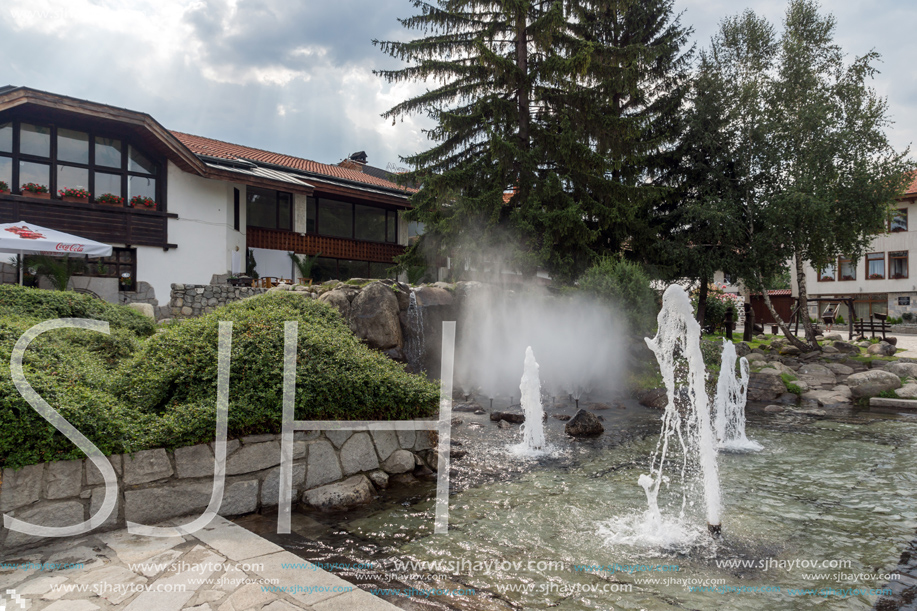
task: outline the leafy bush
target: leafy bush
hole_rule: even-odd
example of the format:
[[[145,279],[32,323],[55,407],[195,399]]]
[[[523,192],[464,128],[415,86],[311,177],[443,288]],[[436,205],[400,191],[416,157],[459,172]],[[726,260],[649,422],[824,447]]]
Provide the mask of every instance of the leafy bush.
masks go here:
[[[704,321],[705,328],[710,326],[714,329],[720,328],[725,322],[728,309],[733,308],[733,321],[737,320],[738,313],[742,307],[742,298],[737,295],[725,292],[722,287],[715,284],[709,284],[708,289]],[[695,315],[697,315],[699,303],[699,290],[693,293],[692,298],[692,304]]]
[[[432,414],[438,404],[438,388],[423,377],[405,373],[397,363],[361,344],[335,309],[294,293],[275,292],[225,306],[208,315],[173,325],[149,340],[122,370],[115,384],[123,401],[146,413],[159,414],[161,430],[152,434],[149,443],[182,445],[212,438],[214,429],[217,373],[218,327],[221,320],[233,322],[229,426],[232,436],[280,431],[282,408],[282,383],[284,322],[299,321],[295,413],[298,420],[364,419],[369,420],[403,419]]]
[[[48,331],[33,341],[23,358],[26,378],[38,394],[106,454],[133,452],[150,448],[170,448],[213,440],[215,424],[218,330],[220,320],[233,321],[229,419],[229,437],[280,431],[284,321],[299,321],[296,419],[400,419],[434,414],[438,402],[438,387],[422,377],[405,373],[398,364],[364,346],[354,336],[335,309],[295,293],[272,293],[226,306],[202,318],[173,323],[153,337],[141,338],[154,330],[148,320],[128,308],[113,306],[78,294],[0,287],[0,360],[8,362],[14,344],[26,329],[45,319],[74,316],[110,320],[111,336],[73,328]],[[20,396],[9,375],[0,377],[0,466],[16,467],[47,461],[83,458],[83,453],[48,423]]]
[[[650,279],[638,264],[610,257],[604,257],[598,263],[587,270],[577,283],[581,289],[613,304],[623,313],[631,328],[633,334],[644,334],[653,329],[659,308],[656,294],[650,286]]]
[[[94,332],[75,329],[57,329],[42,334],[31,343],[23,358],[23,366],[26,378],[39,395],[106,454],[117,453],[138,449],[134,440],[138,431],[143,431],[149,418],[119,401],[112,392],[111,379],[113,365],[123,356],[131,354],[140,346],[131,330],[114,328],[110,337]],[[41,462],[84,457],[82,452],[42,418],[21,396],[8,375],[0,376],[0,465],[15,467]],[[12,349],[19,337],[40,319],[7,315],[0,318],[0,359],[8,364]]]
[[[140,336],[151,336],[156,330],[155,323],[145,316],[128,307],[110,304],[92,296],[69,291],[49,291],[14,285],[0,285],[0,318],[11,316],[25,316],[36,319],[36,322],[58,318],[84,318],[107,321],[114,327],[127,329]]]
[[[913,322],[915,318],[913,312],[903,312],[902,317],[903,321],[908,323]]]

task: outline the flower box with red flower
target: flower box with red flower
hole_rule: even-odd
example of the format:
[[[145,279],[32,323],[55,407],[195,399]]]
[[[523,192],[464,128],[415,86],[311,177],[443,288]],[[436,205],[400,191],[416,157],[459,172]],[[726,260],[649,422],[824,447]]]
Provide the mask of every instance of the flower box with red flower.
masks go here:
[[[8,184],[4,181],[0,181],[0,193],[10,193],[10,190]]]
[[[35,183],[25,183],[20,188],[20,192],[23,196],[41,199],[50,199],[51,195],[47,186]]]
[[[151,198],[143,196],[138,196],[133,197],[130,201],[130,206],[136,208],[151,210],[156,210],[156,205],[155,201]]]
[[[868,276],[868,279],[884,279],[884,274],[873,273]]]
[[[95,198],[95,203],[103,205],[119,207],[124,207],[124,198],[110,193],[106,193],[102,195]]]
[[[82,203],[88,203],[91,194],[86,189],[80,188],[69,188],[58,191],[62,201]]]

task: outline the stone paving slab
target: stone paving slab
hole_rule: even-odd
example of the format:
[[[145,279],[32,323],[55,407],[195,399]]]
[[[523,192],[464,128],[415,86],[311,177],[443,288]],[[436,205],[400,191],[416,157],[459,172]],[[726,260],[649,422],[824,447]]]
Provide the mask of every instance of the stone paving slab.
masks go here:
[[[328,572],[314,567],[299,569],[284,565],[305,563],[297,556],[220,516],[192,536],[150,537],[133,535],[123,530],[60,540],[36,549],[10,554],[0,560],[0,607],[38,611],[182,611],[286,611],[303,610],[326,611],[362,610],[371,611],[396,610],[395,606],[356,587]],[[176,525],[188,520],[176,520],[160,524],[166,526]],[[14,600],[14,596],[25,602],[24,608]]]

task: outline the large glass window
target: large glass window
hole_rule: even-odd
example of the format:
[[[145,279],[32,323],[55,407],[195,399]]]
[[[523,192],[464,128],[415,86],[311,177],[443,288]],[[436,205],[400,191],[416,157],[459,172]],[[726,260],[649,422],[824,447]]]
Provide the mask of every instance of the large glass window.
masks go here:
[[[45,186],[54,198],[59,197],[59,192],[67,189],[80,188],[91,192],[91,203],[107,193],[128,201],[132,196],[141,195],[157,202],[156,209],[162,210],[160,187],[158,183],[161,164],[138,149],[117,138],[111,138],[66,126],[39,124],[14,120],[6,123],[0,123],[0,179],[8,184],[12,193],[20,193],[24,184],[35,183]]]
[[[0,152],[12,153],[13,149],[13,126],[11,122],[7,122],[5,123],[0,123]]]
[[[908,278],[908,252],[906,251],[889,252],[889,264],[890,278],[895,279],[904,279]]]
[[[51,128],[46,126],[42,126],[25,123],[20,124],[20,153],[26,155],[31,155],[45,158],[50,157]]]
[[[50,168],[49,164],[44,164],[25,161],[20,161],[19,176],[19,184],[22,185],[29,183],[34,183],[48,187],[49,184]]]
[[[7,157],[0,157],[0,180],[6,183],[8,188],[13,189],[12,178],[12,159]]]
[[[288,193],[254,187],[246,187],[247,225],[270,229],[284,229],[288,230],[292,228],[292,196]]]
[[[156,165],[153,163],[135,148],[132,145],[129,149],[129,171],[134,172],[148,174],[156,174]]]
[[[123,167],[121,141],[116,139],[95,137],[95,163],[96,165],[119,169]]]
[[[89,137],[87,133],[61,128],[57,129],[57,159],[60,161],[65,161],[83,164],[89,164]]]
[[[397,211],[366,205],[358,204],[323,198],[316,200],[309,198],[307,205],[307,232],[316,232],[322,235],[376,242],[397,242]]]
[[[818,281],[822,282],[825,281],[833,281],[836,279],[835,274],[835,269],[834,265],[829,264],[820,271],[818,277]]]
[[[96,199],[105,194],[110,194],[119,197],[122,189],[122,177],[118,174],[112,174],[101,172],[95,172],[94,178],[95,182],[94,190],[94,195]]]
[[[61,165],[58,165],[57,185],[58,191],[72,188],[89,189],[89,174],[88,169]]]
[[[336,237],[353,238],[353,204],[324,199],[319,199],[319,232],[323,235]]]
[[[143,176],[136,176],[130,175],[128,181],[128,201],[136,196],[149,197],[155,201],[156,197],[156,179]]]
[[[850,258],[840,257],[839,262],[840,280],[847,281],[856,280],[856,267],[853,261]]]
[[[907,209],[898,209],[893,212],[890,219],[889,228],[890,232],[903,232],[908,230],[908,214]]]
[[[306,229],[307,233],[315,233],[316,229],[317,204],[315,198],[311,197],[308,197],[306,207],[307,212]]]
[[[867,279],[873,280],[885,278],[885,257],[884,253],[872,253],[867,255]]]
[[[382,242],[386,241],[386,210],[360,205],[354,205],[355,216],[354,237],[359,240]]]

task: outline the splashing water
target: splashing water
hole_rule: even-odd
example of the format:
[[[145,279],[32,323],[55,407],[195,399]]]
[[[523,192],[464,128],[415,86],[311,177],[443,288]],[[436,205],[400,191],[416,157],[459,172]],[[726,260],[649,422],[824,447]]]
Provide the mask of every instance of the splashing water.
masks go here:
[[[425,349],[424,340],[424,328],[423,311],[417,302],[415,291],[411,289],[407,314],[407,319],[409,331],[405,349],[410,370],[418,374],[421,370],[423,365],[423,358]]]
[[[663,295],[663,306],[658,316],[658,331],[655,338],[645,340],[656,356],[666,388],[668,401],[665,409],[661,434],[651,460],[650,473],[641,475],[637,483],[644,489],[649,509],[641,516],[615,520],[600,532],[609,537],[609,542],[667,547],[693,545],[700,534],[687,520],[685,514],[688,503],[686,476],[695,463],[699,468],[704,495],[704,505],[708,530],[713,535],[719,534],[721,514],[721,497],[716,456],[717,452],[705,383],[705,369],[700,348],[700,326],[694,318],[689,296],[680,286],[671,285]],[[670,483],[665,471],[667,456],[679,450],[681,454],[680,478],[682,485],[681,511],[676,519],[664,516],[659,505],[660,485]],[[679,405],[676,405],[676,375],[685,373],[687,386],[678,389]],[[670,442],[677,442],[677,446],[670,447]]]
[[[745,431],[745,409],[747,398],[749,367],[747,359],[743,357],[739,360],[740,370],[740,377],[736,377],[736,367],[737,355],[734,344],[724,338],[721,366],[714,403],[715,411],[715,429],[719,449],[724,451],[741,452],[759,451],[763,449],[762,445],[747,438]]]
[[[554,450],[546,442],[544,432],[544,412],[541,400],[541,384],[539,376],[539,366],[535,359],[531,345],[526,350],[523,374],[520,385],[521,397],[520,401],[525,417],[525,422],[522,427],[523,437],[522,443],[510,448],[514,453],[529,456],[538,456],[548,453]]]

